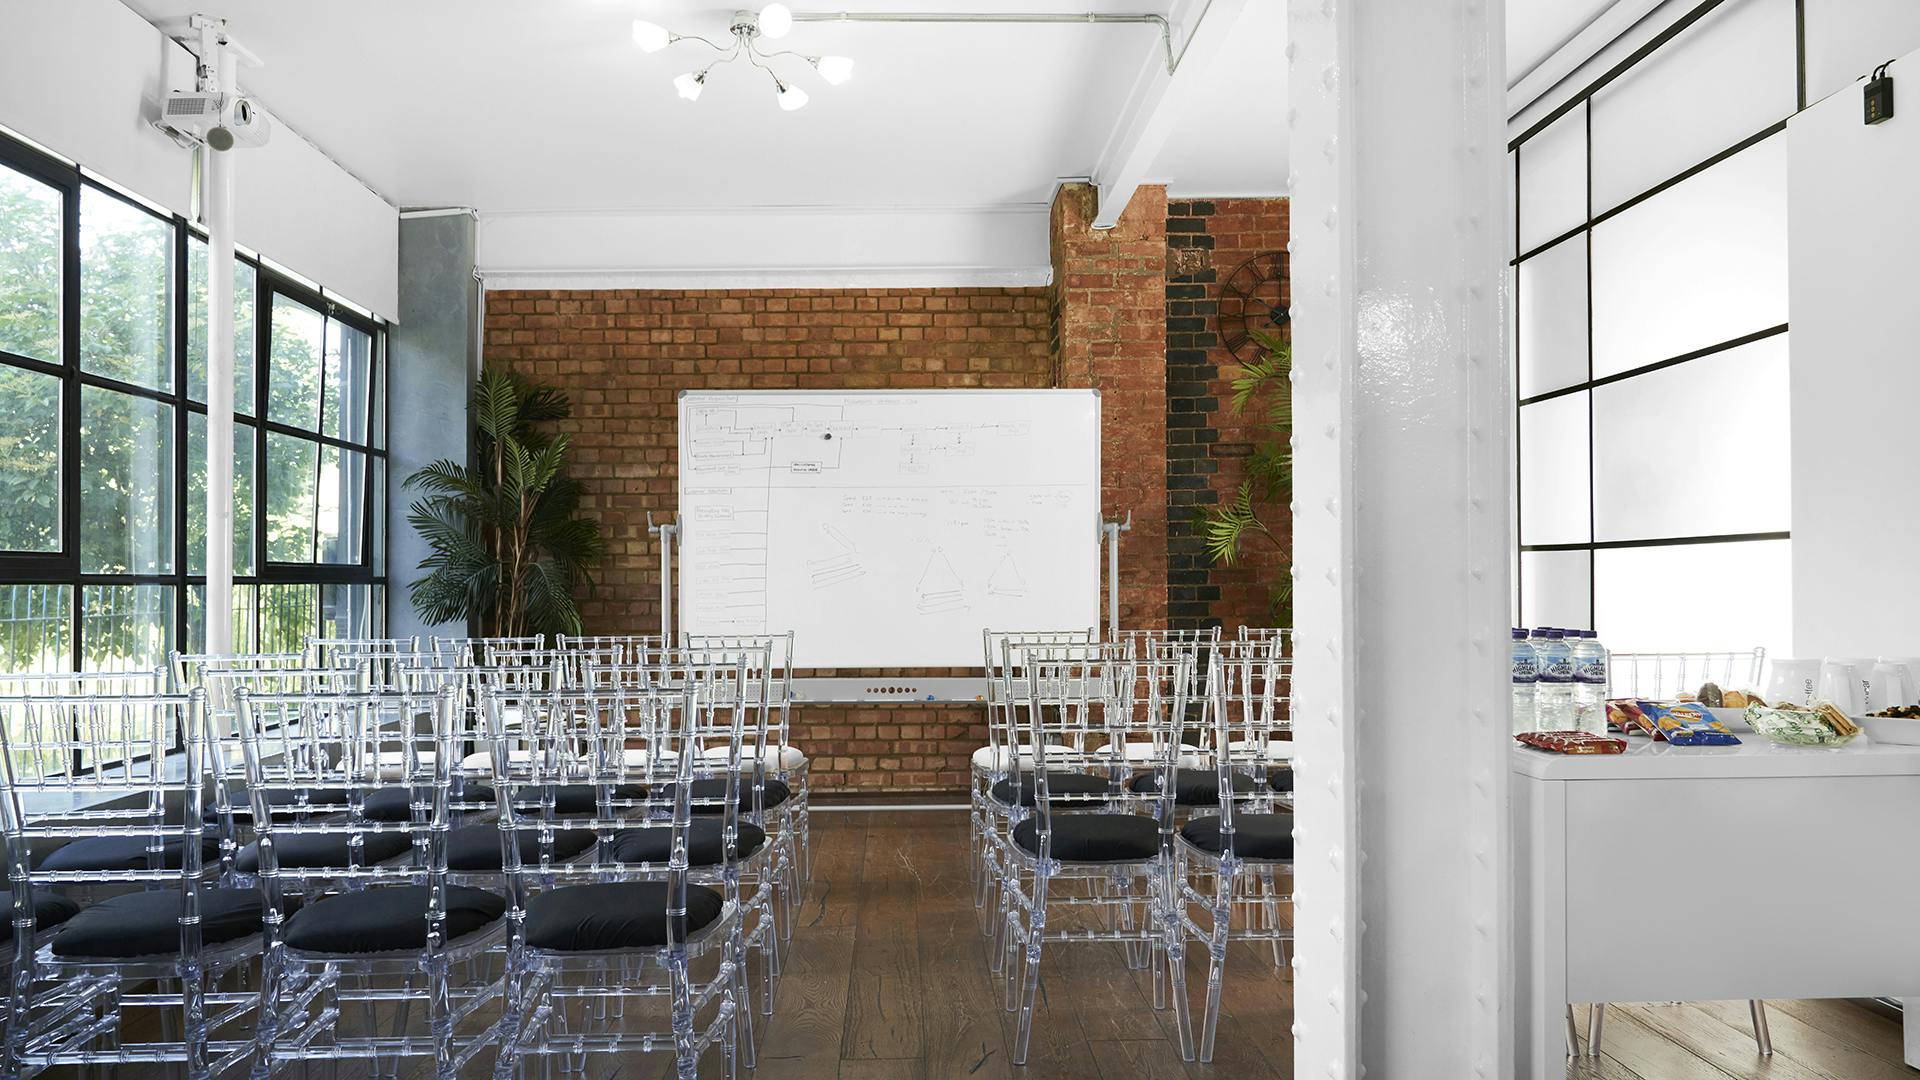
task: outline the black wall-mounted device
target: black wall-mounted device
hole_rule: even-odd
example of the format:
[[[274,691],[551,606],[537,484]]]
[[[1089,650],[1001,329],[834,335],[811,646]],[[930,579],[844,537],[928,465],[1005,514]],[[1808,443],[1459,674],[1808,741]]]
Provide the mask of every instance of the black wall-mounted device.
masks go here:
[[[1877,68],[1866,84],[1864,92],[1864,120],[1867,125],[1879,124],[1894,116],[1894,93],[1893,80],[1886,72],[1892,61],[1888,61]]]

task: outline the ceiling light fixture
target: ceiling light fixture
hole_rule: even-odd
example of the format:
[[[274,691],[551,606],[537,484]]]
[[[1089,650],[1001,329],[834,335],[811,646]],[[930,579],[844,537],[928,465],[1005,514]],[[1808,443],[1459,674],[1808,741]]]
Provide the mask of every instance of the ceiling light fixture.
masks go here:
[[[793,27],[796,18],[784,3],[770,3],[757,13],[737,10],[728,29],[734,40],[728,47],[695,35],[680,35],[648,20],[635,20],[632,29],[634,41],[644,53],[654,53],[680,41],[698,41],[721,55],[705,67],[678,75],[672,82],[680,98],[690,101],[698,100],[709,72],[715,66],[742,59],[766,72],[772,81],[779,107],[784,111],[795,111],[807,105],[809,97],[805,91],[780,77],[770,62],[779,57],[795,57],[811,66],[826,84],[838,86],[852,78],[853,61],[845,56],[809,55],[790,50],[764,51],[756,41],[783,38]]]

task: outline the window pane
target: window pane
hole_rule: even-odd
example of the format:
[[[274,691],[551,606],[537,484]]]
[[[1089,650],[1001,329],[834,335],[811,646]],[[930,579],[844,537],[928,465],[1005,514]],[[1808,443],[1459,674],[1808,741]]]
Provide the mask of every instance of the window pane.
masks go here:
[[[307,639],[318,632],[319,586],[314,584],[264,584],[260,586],[259,623],[260,652],[298,652],[305,650]]]
[[[1784,334],[1594,389],[1594,526],[1597,540],[1629,540],[1787,530],[1790,526],[1790,453],[1788,365],[1788,335]]]
[[[384,576],[386,569],[385,555],[387,478],[388,461],[385,457],[372,458],[371,468],[373,472],[372,481],[374,485],[371,502],[372,506],[372,541],[369,554],[372,572],[376,576]]]
[[[321,449],[316,534],[317,543],[315,562],[356,565],[361,559],[366,487],[366,455],[324,445]]]
[[[320,636],[331,638],[366,638],[375,636],[372,587],[367,585],[323,585],[321,589]]]
[[[96,387],[83,388],[81,422],[81,560],[83,572],[153,574],[173,570],[174,460],[172,406]]]
[[[269,418],[276,422],[312,431],[319,431],[322,361],[324,345],[325,320],[321,313],[284,296],[275,295],[273,299],[268,377],[269,395]]]
[[[314,560],[315,498],[320,445],[309,440],[270,432],[267,437],[266,505],[267,509],[267,559],[271,562],[308,563]]]
[[[174,224],[89,186],[81,194],[81,365],[84,370],[138,385],[168,390],[172,389],[170,294]]]
[[[0,585],[0,670],[11,672],[49,672],[72,670],[72,586],[44,584]]]
[[[1813,103],[1850,86],[1884,60],[1905,55],[1920,46],[1920,5],[1908,0],[1804,0],[1808,100]]]
[[[0,350],[53,363],[62,363],[61,337],[62,191],[14,171],[0,166]]]
[[[362,444],[368,442],[368,407],[372,344],[372,336],[335,320],[326,323],[323,395],[322,432],[335,438]]]
[[[1519,396],[1528,397],[1585,381],[1588,376],[1587,237],[1580,234],[1518,264],[1519,333]]]
[[[256,601],[257,586],[249,584],[235,584],[232,591],[231,618],[232,647],[234,652],[254,651]],[[206,587],[202,585],[189,586],[187,597],[187,643],[183,651],[190,653],[202,653],[206,652],[205,619],[205,605]]]
[[[165,664],[174,646],[174,588],[170,585],[133,585],[85,586],[82,590],[82,617],[83,671],[151,671]]]
[[[60,455],[61,379],[0,363],[0,469],[0,551],[54,552],[60,549],[61,480]],[[6,323],[6,316],[0,313],[0,327]]]
[[[1529,627],[1543,626],[1585,628],[1592,626],[1591,598],[1591,553],[1585,549],[1574,551],[1522,552],[1521,557],[1521,625]]]
[[[1593,203],[1599,214],[1794,114],[1797,106],[1794,0],[1743,0],[1724,4],[1646,58],[1592,98]]]
[[[1586,106],[1583,102],[1519,147],[1520,165],[1519,247],[1523,253],[1587,221],[1587,171]]]
[[[193,401],[206,401],[207,332],[207,278],[210,256],[206,242],[190,236],[188,244],[188,309],[187,368],[188,394]],[[234,407],[239,414],[250,416],[254,414],[254,350],[255,270],[237,258],[234,263]]]
[[[252,556],[255,435],[252,425],[236,424],[233,437],[232,485],[233,529],[233,574],[246,576],[254,573]],[[187,567],[190,574],[200,575],[206,573],[206,490],[207,416],[190,412],[188,443]]]
[[[374,342],[374,358],[371,391],[373,396],[372,423],[373,427],[371,445],[377,449],[385,449],[387,440],[386,393],[386,382],[387,360],[384,354],[386,342],[382,339]]]
[[[1522,545],[1584,543],[1589,540],[1588,408],[1586,391],[1523,406],[1520,411],[1520,538]]]
[[[1614,651],[1649,652],[1678,651],[1733,651],[1765,647],[1770,655],[1791,655],[1792,595],[1791,540],[1604,549],[1596,553],[1596,628],[1604,644]]]
[[[1595,227],[1593,235],[1592,289],[1593,361],[1596,376],[1604,376],[1684,354],[1787,322],[1787,139],[1776,135]]]

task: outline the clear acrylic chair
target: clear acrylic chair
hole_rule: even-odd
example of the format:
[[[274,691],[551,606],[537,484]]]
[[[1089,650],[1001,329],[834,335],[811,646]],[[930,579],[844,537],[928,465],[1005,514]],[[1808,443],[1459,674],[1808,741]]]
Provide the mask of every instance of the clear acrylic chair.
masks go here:
[[[58,1066],[118,1065],[134,1072],[174,1067],[195,1078],[212,1076],[246,1059],[251,1047],[254,995],[220,984],[246,967],[259,950],[263,911],[256,892],[224,886],[202,825],[201,800],[205,696],[197,690],[189,695],[112,694],[0,698],[0,756],[6,790],[0,793],[0,831],[6,836],[12,924],[11,980],[6,1009],[6,1073],[15,1077]]]
[[[1210,662],[1203,716],[1213,730],[1213,744],[1230,748],[1216,755],[1216,804],[1212,814],[1194,817],[1181,828],[1175,850],[1174,886],[1178,932],[1206,944],[1209,967],[1198,1060],[1212,1062],[1230,941],[1269,942],[1276,965],[1284,965],[1284,943],[1293,933],[1279,915],[1281,905],[1291,906],[1293,818],[1272,788],[1270,756],[1260,750],[1289,728],[1282,695],[1282,662],[1275,655],[1228,657],[1216,652]],[[1245,778],[1248,795],[1234,791],[1236,778]],[[1233,924],[1236,911],[1243,917],[1240,926]]]
[[[1007,824],[991,798],[991,789],[1018,768],[1031,764],[1031,750],[1016,751],[1002,740],[1015,697],[1024,697],[1024,684],[1008,680],[1003,664],[1007,644],[1012,643],[1016,659],[1024,646],[1091,645],[1098,639],[1092,627],[1080,630],[1060,631],[1027,631],[983,630],[983,673],[985,677],[986,744],[972,753],[970,763],[971,874],[976,885],[975,908],[988,910],[995,879],[988,867],[996,852],[994,838]],[[997,919],[983,923],[983,933],[995,934]]]
[[[437,1076],[452,1079],[496,1044],[500,981],[473,978],[489,948],[505,939],[505,900],[500,895],[449,881],[447,837],[454,824],[452,743],[458,704],[453,689],[426,701],[399,694],[239,695],[239,715],[257,846],[256,882],[266,918],[253,1075],[261,1077],[295,1062],[358,1060],[379,1071],[388,1060],[425,1059]],[[275,793],[340,792],[337,813],[285,816],[274,813]],[[409,807],[403,820],[377,820],[365,812],[368,800],[397,791]],[[294,860],[284,856],[307,845],[344,847],[347,859]],[[282,915],[292,894],[304,901],[290,916]],[[413,1022],[416,1004],[425,1023]],[[390,765],[396,750],[404,763]]]
[[[768,772],[792,791],[790,811],[796,834],[797,871],[804,882],[811,874],[810,820],[810,761],[806,754],[792,744],[791,731],[793,632],[778,634],[742,635],[687,635],[684,646],[690,650],[745,650],[749,661],[764,654],[765,662],[748,670],[753,692],[748,707],[764,715],[767,734],[764,752]],[[707,748],[707,757],[725,756],[728,748],[723,744]]]
[[[341,654],[353,654],[357,657],[387,653],[417,653],[422,649],[419,636],[391,638],[335,638],[312,636],[307,639],[304,650],[308,666],[327,668],[339,666]],[[346,666],[354,666],[354,661],[350,661]]]
[[[643,650],[664,648],[669,644],[663,634],[619,634],[572,636],[563,634],[556,636],[555,648],[568,651],[583,650],[614,650],[617,654],[616,663],[638,663]]]
[[[701,757],[699,680],[683,678],[673,691],[613,685],[568,697],[585,699],[586,709],[564,708],[564,723],[554,723],[532,701],[521,703],[526,719],[516,737],[533,740],[534,753],[518,763],[507,756],[508,731],[492,707],[498,824],[504,838],[542,821],[526,819],[522,807],[541,804],[553,788],[586,785],[598,792],[595,812],[580,824],[605,836],[626,836],[633,821],[615,807],[615,793],[636,788],[645,792],[643,818],[666,831],[665,860],[624,861],[604,842],[593,859],[573,864],[525,864],[515,843],[503,842],[511,928],[496,1077],[521,1076],[529,1065],[560,1059],[565,1069],[585,1068],[587,1056],[670,1052],[679,1078],[695,1077],[702,1053],[719,1046],[729,1076],[735,1075],[745,988],[741,906],[726,891],[694,883],[691,868],[695,792]],[[722,834],[717,856],[724,868],[739,837]],[[637,757],[626,752],[635,745],[651,751]]]
[[[1177,735],[1191,677],[1191,657],[1162,660],[1135,658],[1126,645],[1030,647],[1019,657],[1006,645],[1002,667],[1026,685],[1024,700],[1015,700],[1004,733],[1006,746],[1032,745],[1032,770],[1015,774],[995,796],[1018,821],[998,845],[1005,976],[1009,1011],[1017,1012],[1013,1062],[1026,1062],[1046,943],[1097,942],[1122,944],[1129,966],[1144,967],[1161,951],[1172,977],[1182,1058],[1192,1058],[1191,1024],[1185,1005],[1184,940],[1171,916],[1173,778],[1177,765]],[[1137,767],[1119,748],[1140,732],[1164,752],[1149,765],[1159,780],[1153,791],[1138,791],[1130,781]],[[1096,743],[1108,747],[1102,754],[1078,748]],[[1086,913],[1071,921],[1060,917],[1071,910]]]
[[[443,655],[446,663],[462,666],[487,663],[488,650],[522,651],[546,649],[545,634],[534,635],[505,637],[429,637],[429,650]]]

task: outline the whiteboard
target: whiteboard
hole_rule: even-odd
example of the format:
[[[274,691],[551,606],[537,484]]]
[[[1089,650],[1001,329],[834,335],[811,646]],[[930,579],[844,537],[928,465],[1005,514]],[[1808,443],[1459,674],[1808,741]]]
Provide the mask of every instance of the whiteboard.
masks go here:
[[[695,634],[795,633],[795,666],[883,668],[979,667],[983,629],[1085,629],[1099,618],[1100,413],[1098,392],[1090,390],[682,392],[679,402],[680,629]]]

